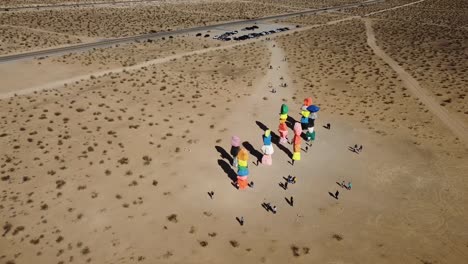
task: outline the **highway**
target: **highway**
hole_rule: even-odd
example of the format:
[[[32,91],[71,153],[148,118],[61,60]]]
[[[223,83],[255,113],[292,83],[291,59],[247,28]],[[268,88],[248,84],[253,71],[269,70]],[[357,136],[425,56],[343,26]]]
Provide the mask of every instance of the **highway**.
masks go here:
[[[118,44],[123,44],[139,40],[143,40],[190,33],[194,33],[214,29],[218,27],[233,26],[241,25],[251,23],[251,24],[262,21],[287,18],[301,15],[314,14],[326,11],[334,11],[347,8],[357,7],[363,5],[368,5],[384,1],[385,0],[369,0],[369,1],[344,5],[340,6],[319,8],[296,12],[270,16],[260,18],[230,22],[205,26],[195,27],[170,31],[159,32],[119,38],[102,40],[100,41],[80,44],[64,47],[36,51],[10,55],[0,56],[0,63],[3,63],[40,57],[61,55],[73,52],[85,51],[91,49],[109,47]]]

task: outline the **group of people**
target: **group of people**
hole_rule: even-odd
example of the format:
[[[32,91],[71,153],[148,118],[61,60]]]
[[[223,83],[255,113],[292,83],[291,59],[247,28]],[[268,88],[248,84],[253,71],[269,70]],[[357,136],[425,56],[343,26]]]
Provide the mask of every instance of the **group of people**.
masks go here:
[[[290,164],[294,166],[295,162],[301,160],[301,151],[307,152],[312,142],[316,139],[315,122],[317,118],[317,113],[320,108],[312,103],[311,97],[305,99],[301,108],[301,117],[300,122],[292,123],[288,115],[289,109],[285,103],[281,105],[279,116],[279,128],[278,126],[279,139],[278,143],[282,145],[287,145],[292,144],[293,150]],[[245,148],[241,147],[241,141],[239,137],[233,136],[231,140],[231,153],[233,160],[231,165],[237,169],[237,182],[235,182],[236,188],[241,190],[249,187],[253,188],[254,182],[249,182],[247,178],[249,174],[248,163],[249,153]],[[257,167],[260,163],[268,166],[272,165],[272,154],[275,152],[272,144],[272,133],[270,129],[266,129],[262,136],[263,145],[261,149],[263,156],[257,162]],[[286,191],[289,184],[295,184],[297,180],[295,176],[288,175],[284,183],[279,183]],[[266,210],[276,214],[277,207],[265,202],[263,205]],[[343,181],[339,185],[347,190],[352,190],[352,183]],[[359,154],[363,149],[362,145],[355,145],[349,148]],[[288,123],[291,127],[294,135],[292,141],[289,141],[288,134]],[[286,199],[289,205],[293,207],[294,199],[291,195],[290,200]],[[338,199],[340,192],[337,190],[334,194],[330,193],[334,198]],[[303,137],[306,141],[306,146],[305,150],[301,148]],[[244,223],[244,218],[242,217],[237,219],[242,226]],[[330,130],[332,126],[328,123],[323,127]],[[214,193],[208,193],[212,199]]]

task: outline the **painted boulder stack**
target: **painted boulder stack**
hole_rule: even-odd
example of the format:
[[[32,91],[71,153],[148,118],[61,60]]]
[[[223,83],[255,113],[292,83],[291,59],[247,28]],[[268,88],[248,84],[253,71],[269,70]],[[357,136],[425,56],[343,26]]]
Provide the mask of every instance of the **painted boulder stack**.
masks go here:
[[[270,130],[266,130],[263,136],[263,144],[262,149],[263,155],[262,160],[262,164],[268,165],[272,165],[272,160],[271,156],[274,152],[274,151],[271,140],[271,132]]]
[[[241,142],[239,137],[237,136],[233,136],[231,139],[231,147],[230,154],[232,155],[233,159],[233,161],[231,165],[234,167],[237,167],[238,165],[238,161],[237,157],[240,150],[240,146]]]
[[[237,180],[237,185],[239,189],[244,189],[248,187],[248,174],[249,176],[248,163],[249,154],[248,152],[245,148],[241,148],[237,156],[238,163]]]
[[[294,130],[293,147],[293,155],[292,159],[295,161],[297,161],[301,159],[301,140],[302,140],[301,136],[302,132],[302,128],[300,123],[296,122],[294,126]]]
[[[282,104],[280,112],[280,121],[278,130],[280,138],[279,142],[282,144],[286,144],[288,139],[287,140],[288,133],[288,129],[286,123],[286,122],[288,118],[288,107],[286,104]]]
[[[301,126],[303,131],[307,130],[309,126],[309,119],[310,111],[307,110],[308,107],[312,105],[312,98],[309,97],[309,98],[304,99],[304,103],[301,109]]]

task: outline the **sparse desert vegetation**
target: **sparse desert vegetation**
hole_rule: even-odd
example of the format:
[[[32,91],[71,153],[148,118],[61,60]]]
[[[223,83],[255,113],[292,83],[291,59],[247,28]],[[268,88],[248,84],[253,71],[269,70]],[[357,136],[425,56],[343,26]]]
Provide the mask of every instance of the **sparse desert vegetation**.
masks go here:
[[[11,25],[28,27],[36,29],[41,29],[64,34],[92,37],[107,38],[129,36],[153,32],[168,31],[177,29],[210,24],[225,21],[254,18],[274,14],[285,13],[291,11],[286,7],[280,7],[255,3],[235,2],[210,2],[156,5],[147,5],[116,7],[101,7],[57,10],[50,9],[15,12],[6,12],[0,13],[0,25]]]
[[[331,21],[336,20],[342,19],[348,17],[352,16],[351,15],[339,13],[337,12],[328,12],[324,13],[307,15],[302,15],[295,17],[280,20],[280,22],[289,23],[296,25],[304,26],[317,25],[324,24]]]
[[[22,27],[4,26],[0,26],[0,55],[27,51],[64,45],[76,44],[82,42],[81,38],[60,34],[56,34],[53,32],[46,32]]]
[[[428,1],[409,7],[402,12],[397,13],[396,11],[376,15],[375,28],[378,40],[382,43],[382,47],[407,70],[425,87],[430,90],[440,103],[450,111],[459,115],[468,124],[468,100],[465,96],[468,92],[468,81],[467,77],[468,67],[466,60],[466,55],[468,39],[466,32],[466,23],[461,6],[461,1],[451,1],[446,6],[447,1]]]
[[[428,130],[424,128],[429,124],[440,128],[440,124],[410,93],[401,83],[396,74],[386,65],[373,55],[372,51],[367,47],[365,28],[362,21],[355,19],[348,22],[317,28],[280,38],[280,42],[284,47],[288,47],[288,57],[291,61],[294,78],[302,89],[297,90],[295,97],[301,98],[313,91],[313,97],[327,104],[328,108],[323,111],[343,116],[349,119],[356,119],[381,135],[387,135],[400,132],[404,129],[415,136],[415,142],[425,139],[431,141],[438,139],[438,146],[445,146],[447,136],[436,130]],[[329,35],[330,29],[334,32],[333,36]],[[464,78],[457,78],[458,82]],[[375,129],[378,127],[386,129]]]
[[[464,138],[458,138],[402,80],[400,73],[388,65],[368,43],[370,22],[378,45],[421,85],[447,112],[447,116],[468,123],[466,9],[462,0],[429,0],[397,9],[387,10],[415,0],[388,0],[374,5],[258,23],[260,27],[290,26],[290,31],[238,42],[213,40],[212,36],[230,30],[241,30],[251,23],[214,30],[140,41],[68,54],[0,64],[0,263],[183,263],[187,262],[228,263],[461,263],[466,259],[467,179],[468,150]],[[158,2],[0,12],[0,54],[7,54],[90,41],[100,38],[124,36],[354,2],[350,0],[166,1]],[[315,125],[316,140],[302,143],[302,158],[291,166],[292,145],[277,142],[278,114],[282,103],[289,105],[290,129],[300,119],[302,101],[309,96],[320,109]],[[235,185],[237,174],[230,148],[232,135],[238,135],[249,154],[250,189],[238,190]],[[261,147],[265,129],[270,129],[275,150],[271,167],[261,163]],[[92,0],[7,0],[0,4],[6,6],[88,2]],[[288,175],[297,176],[298,182],[283,188]],[[350,151],[356,143],[365,147],[362,152]],[[343,182],[352,182],[353,190],[341,187]],[[267,203],[275,206],[275,213],[262,206]],[[381,10],[369,16],[358,17]]]
[[[152,215],[151,210],[145,209],[147,203],[173,196],[174,191],[168,191],[164,175],[172,175],[177,171],[177,163],[172,163],[173,159],[185,153],[187,148],[200,144],[201,134],[194,131],[208,121],[220,119],[225,114],[209,111],[216,108],[225,109],[235,106],[235,102],[248,95],[247,84],[267,70],[263,67],[268,61],[268,52],[262,43],[254,43],[228,50],[214,51],[168,62],[162,66],[148,66],[135,71],[126,71],[70,84],[59,90],[40,91],[30,95],[1,100],[0,104],[2,135],[0,139],[2,152],[0,157],[2,181],[8,192],[3,194],[3,205],[0,209],[2,215],[7,214],[7,208],[28,204],[22,213],[33,215],[37,212],[59,213],[64,212],[65,222],[83,228],[93,214],[115,218],[124,210],[125,214],[134,214],[132,210],[144,210],[145,214]],[[58,239],[53,235],[56,230],[50,218],[44,216],[39,239],[34,238],[34,246]],[[72,254],[73,249],[65,250],[61,255],[68,251],[76,259],[96,258],[96,245],[90,240],[86,243],[82,239],[84,245],[79,248],[79,254]],[[73,244],[74,230],[60,229],[61,239]],[[46,179],[53,184],[43,187],[41,198],[33,189]],[[55,248],[43,248],[40,255],[45,259],[55,255]],[[16,230],[15,235],[34,230],[24,225],[24,230],[13,225],[4,230]],[[107,180],[123,186],[122,193],[116,194],[115,188],[108,188]],[[168,213],[168,221],[178,225],[186,221]],[[19,187],[28,190],[22,198],[10,192]],[[127,230],[116,223],[108,223],[104,229]],[[8,214],[8,219],[15,220],[21,218],[19,213]],[[150,189],[157,194],[150,199],[146,191]],[[235,63],[225,59],[233,56],[237,58]],[[254,60],[248,59],[259,54],[265,54]],[[209,246],[209,241],[201,241],[202,246]],[[163,175],[153,175],[155,168]],[[117,247],[118,241],[109,238]],[[214,96],[218,97],[216,101],[210,100]],[[75,199],[79,199],[81,203],[75,204]],[[26,174],[29,181],[23,181]],[[160,169],[161,164],[165,164],[164,169]],[[36,256],[32,250],[30,256]]]

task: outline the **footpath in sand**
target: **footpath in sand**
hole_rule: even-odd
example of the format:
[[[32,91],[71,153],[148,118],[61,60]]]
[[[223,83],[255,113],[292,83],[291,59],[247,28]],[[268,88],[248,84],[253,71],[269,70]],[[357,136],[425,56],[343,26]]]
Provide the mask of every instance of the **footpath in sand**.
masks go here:
[[[406,87],[420,100],[425,104],[427,108],[441,120],[456,136],[468,146],[468,130],[463,123],[454,116],[450,114],[447,110],[440,106],[438,102],[431,96],[419,85],[418,81],[409,74],[394,60],[389,56],[377,45],[375,35],[372,26],[372,21],[368,19],[365,19],[366,30],[368,39],[367,40],[368,45],[371,47],[375,54],[387,63],[399,76]]]
[[[265,256],[276,263],[280,260],[287,262],[291,257],[291,238],[300,247],[297,254],[308,255],[310,250],[316,253],[317,249],[306,247],[313,241],[317,243],[324,239],[329,239],[330,233],[342,229],[337,223],[320,218],[320,214],[333,215],[343,213],[343,207],[327,194],[338,189],[336,175],[343,175],[345,170],[350,169],[346,179],[361,184],[359,173],[363,171],[364,164],[360,162],[364,156],[358,156],[346,150],[348,145],[347,140],[354,140],[352,135],[346,136],[343,132],[350,128],[336,123],[332,134],[320,126],[321,122],[315,122],[319,140],[309,149],[308,153],[302,153],[302,159],[293,166],[289,163],[293,145],[285,145],[283,149],[273,142],[275,152],[272,156],[273,166],[256,165],[257,158],[261,158],[262,134],[266,127],[276,134],[279,123],[279,111],[282,103],[289,104],[289,117],[298,120],[302,99],[291,102],[294,86],[288,75],[288,66],[282,49],[272,41],[266,42],[271,52],[271,70],[254,85],[254,89],[249,91],[252,95],[246,98],[220,122],[215,126],[227,128],[224,140],[216,145],[200,143],[197,147],[191,150],[191,157],[183,161],[187,170],[181,174],[188,175],[193,171],[202,172],[205,177],[196,189],[200,189],[200,193],[186,200],[188,205],[181,205],[182,209],[190,205],[194,209],[214,212],[219,218],[217,222],[210,224],[211,228],[222,229],[232,237],[247,245],[260,245],[274,241],[270,249],[262,247],[256,248],[254,255]],[[254,187],[246,190],[237,190],[230,183],[235,177],[237,170],[229,165],[230,138],[233,134],[239,136],[251,154],[249,158],[249,181],[254,181]],[[291,184],[286,191],[278,185],[289,175],[296,176],[299,183]],[[264,201],[279,208],[276,215],[263,209],[261,205]],[[351,192],[345,193],[340,190],[349,203],[356,199],[366,199],[361,197],[350,198]],[[241,227],[236,221],[236,217],[244,216],[245,224]],[[207,191],[215,191],[214,200],[208,200]],[[293,208],[285,201],[294,196]],[[197,204],[188,202],[194,200],[207,201]],[[335,162],[341,163],[341,167],[332,167]],[[281,83],[287,83],[289,87],[280,87]],[[324,254],[318,253],[315,257],[320,259]],[[253,256],[241,256],[248,261]],[[272,88],[277,89],[276,93],[270,93]],[[340,144],[342,148],[332,148]],[[315,234],[313,238],[306,234]],[[293,136],[290,130],[289,139]],[[301,147],[305,148],[304,140]]]

